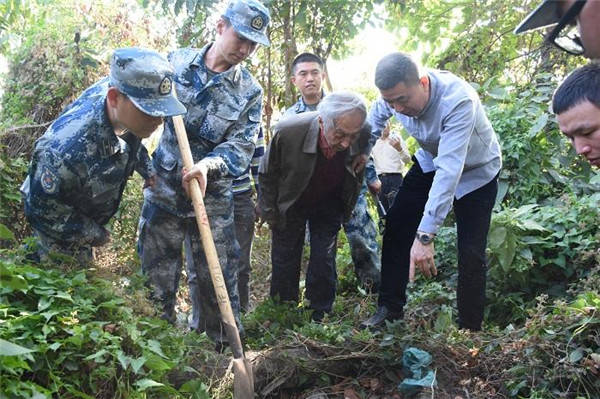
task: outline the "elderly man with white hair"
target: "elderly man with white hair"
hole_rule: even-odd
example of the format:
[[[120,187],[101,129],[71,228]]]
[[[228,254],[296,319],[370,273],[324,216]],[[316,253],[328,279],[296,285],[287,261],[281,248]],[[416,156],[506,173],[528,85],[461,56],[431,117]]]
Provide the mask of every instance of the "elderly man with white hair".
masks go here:
[[[260,202],[262,217],[272,228],[272,277],[270,295],[282,301],[298,301],[300,267],[307,220],[310,231],[310,257],[306,279],[306,297],[309,301],[313,320],[320,322],[326,313],[330,312],[335,296],[337,277],[335,258],[337,235],[342,223],[350,217],[362,185],[364,176],[364,167],[370,151],[369,140],[370,128],[366,120],[367,114],[365,102],[358,95],[347,92],[336,92],[328,95],[320,102],[317,111],[293,115],[283,120],[275,126],[275,133],[259,168]]]

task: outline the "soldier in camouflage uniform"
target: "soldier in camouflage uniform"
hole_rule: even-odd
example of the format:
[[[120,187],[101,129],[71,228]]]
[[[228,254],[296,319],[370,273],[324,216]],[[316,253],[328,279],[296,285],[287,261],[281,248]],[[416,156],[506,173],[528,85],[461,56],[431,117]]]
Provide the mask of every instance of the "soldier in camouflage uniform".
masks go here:
[[[367,210],[367,184],[375,189],[381,186],[375,171],[373,164],[370,160],[365,170],[365,180],[353,212],[349,220],[343,224],[350,248],[356,274],[364,287],[373,291],[377,291],[380,281],[380,273],[381,265],[379,255],[379,246],[377,240],[377,227]],[[311,53],[302,53],[295,58],[292,64],[292,81],[301,92],[301,96],[296,103],[285,111],[282,119],[297,114],[316,110],[317,106],[325,94],[322,89],[322,81],[326,75],[323,69],[323,61],[317,56]]]
[[[153,51],[135,48],[116,49],[112,58],[110,75],[90,87],[73,103],[67,108],[36,143],[28,175],[21,188],[24,200],[25,214],[37,239],[36,253],[32,257],[38,260],[45,259],[52,252],[60,252],[86,263],[92,259],[92,247],[103,245],[110,239],[110,233],[104,226],[117,210],[126,182],[134,169],[146,179],[147,184],[151,184],[154,173],[146,149],[140,142],[158,128],[164,117],[185,113],[185,107],[176,99],[172,90],[173,68],[164,57]]]
[[[145,200],[140,221],[139,250],[143,272],[147,275],[156,299],[163,303],[163,318],[173,322],[175,318],[175,302],[182,265],[182,244],[185,249],[185,258],[193,313],[190,327],[197,332],[205,331],[219,345],[227,340],[220,322],[218,307],[190,200],[181,186],[196,177],[205,193],[204,201],[235,318],[242,332],[239,316],[240,307],[237,286],[239,247],[235,240],[233,220],[232,179],[240,175],[247,169],[253,154],[262,111],[262,89],[253,77],[240,63],[254,51],[258,43],[269,46],[266,31],[270,18],[268,10],[256,0],[232,0],[217,24],[217,39],[201,49],[178,49],[168,56],[176,71],[176,87],[179,99],[186,105],[188,112],[184,120],[195,165],[190,171],[181,170],[183,166],[172,121],[168,120],[153,160],[157,175],[156,185],[144,191]]]

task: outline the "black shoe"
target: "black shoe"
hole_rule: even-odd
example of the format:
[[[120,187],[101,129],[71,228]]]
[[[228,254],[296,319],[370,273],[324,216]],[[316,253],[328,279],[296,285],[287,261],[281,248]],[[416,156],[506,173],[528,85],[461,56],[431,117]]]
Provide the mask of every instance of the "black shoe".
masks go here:
[[[378,308],[374,315],[360,324],[360,329],[369,329],[376,330],[382,328],[385,324],[386,321],[394,322],[403,318],[403,312],[394,312],[390,311],[387,307],[382,305],[378,307]]]
[[[321,323],[325,315],[325,312],[321,310],[314,310],[311,315],[311,320],[315,322],[316,323]]]

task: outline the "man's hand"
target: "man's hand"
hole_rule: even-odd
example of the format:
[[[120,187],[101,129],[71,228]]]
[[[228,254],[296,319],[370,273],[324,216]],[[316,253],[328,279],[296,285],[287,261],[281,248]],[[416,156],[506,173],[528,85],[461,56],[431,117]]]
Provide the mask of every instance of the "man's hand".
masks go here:
[[[437,270],[435,266],[434,257],[435,251],[433,242],[427,245],[425,245],[415,238],[410,253],[410,258],[409,281],[414,283],[415,273],[415,269],[417,268],[427,277],[429,277],[437,275]]]
[[[403,152],[402,144],[401,143],[400,138],[395,135],[390,135],[389,140],[388,138],[389,143],[395,150],[399,152]]]
[[[381,192],[382,184],[380,180],[378,179],[373,182],[368,184],[368,187],[371,193],[376,197],[378,197],[379,193]]]
[[[182,181],[182,185],[188,197],[190,197],[189,186],[191,179],[198,179],[203,198],[205,194],[207,182],[207,167],[200,162],[196,164],[188,172],[185,167],[183,170]]]
[[[364,154],[360,154],[356,156],[355,157],[352,162],[352,169],[353,169],[355,173],[357,173],[361,172],[364,168],[368,160],[368,156]]]

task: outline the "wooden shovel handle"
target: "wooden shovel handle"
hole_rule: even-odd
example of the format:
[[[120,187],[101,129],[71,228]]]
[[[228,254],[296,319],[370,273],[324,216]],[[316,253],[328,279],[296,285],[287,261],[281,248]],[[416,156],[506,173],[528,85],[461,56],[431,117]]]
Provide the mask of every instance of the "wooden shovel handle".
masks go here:
[[[209,223],[199,183],[197,179],[190,180],[190,193],[197,223],[200,233],[203,246],[221,315],[233,354],[236,359],[244,357],[243,350],[239,333],[233,314],[217,253]],[[190,171],[194,164],[183,120],[181,116],[173,116],[172,118],[179,147],[185,168]]]

